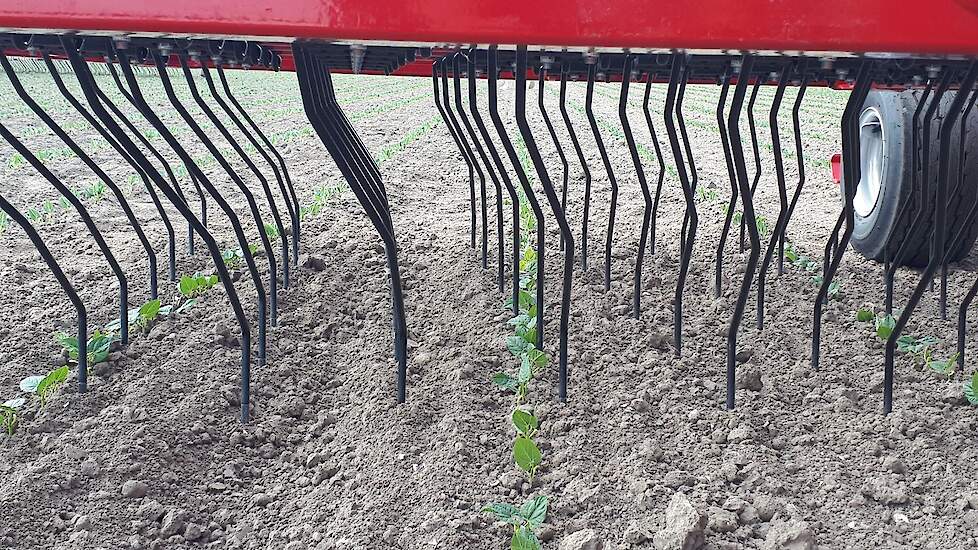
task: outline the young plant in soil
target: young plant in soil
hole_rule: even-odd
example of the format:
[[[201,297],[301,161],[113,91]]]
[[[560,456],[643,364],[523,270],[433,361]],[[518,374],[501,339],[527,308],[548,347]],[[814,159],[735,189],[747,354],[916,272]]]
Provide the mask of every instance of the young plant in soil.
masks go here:
[[[970,404],[978,406],[978,370],[964,383],[964,395]]]
[[[107,359],[112,342],[116,341],[117,337],[110,333],[96,330],[88,340],[87,345],[87,351],[88,365],[93,366]],[[62,348],[68,351],[70,360],[77,363],[78,359],[78,339],[63,332],[58,332],[55,336],[55,338]]]
[[[227,268],[233,270],[241,266],[244,260],[243,250],[239,248],[225,250],[222,254],[222,258]],[[259,251],[257,245],[248,244],[248,247],[253,256]]]
[[[69,370],[67,366],[63,366],[50,372],[46,375],[42,376],[29,376],[20,381],[20,389],[27,393],[33,393],[37,395],[40,400],[41,406],[43,407],[52,393],[68,378]]]
[[[959,355],[958,353],[955,353],[946,360],[940,360],[928,359],[926,362],[926,366],[932,371],[945,377],[950,378],[955,374]]]
[[[485,506],[481,511],[493,515],[496,519],[513,526],[513,534],[511,540],[511,550],[540,550],[542,546],[535,533],[540,527],[547,516],[548,500],[546,496],[535,496],[520,507],[515,506],[505,503],[492,503]]]
[[[195,299],[214,286],[218,283],[218,275],[204,275],[196,273],[193,275],[182,275],[179,284],[179,290],[182,295],[189,300]]]
[[[10,436],[14,435],[18,422],[18,409],[26,403],[26,398],[15,398],[0,404],[0,430],[5,431]]]

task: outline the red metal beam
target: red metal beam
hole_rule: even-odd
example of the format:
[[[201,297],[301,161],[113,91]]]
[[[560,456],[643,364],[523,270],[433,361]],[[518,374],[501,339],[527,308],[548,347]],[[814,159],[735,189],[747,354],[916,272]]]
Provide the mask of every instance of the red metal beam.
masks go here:
[[[519,2],[478,0],[237,0],[233,2],[206,0],[168,0],[164,2],[101,0],[4,0],[0,6],[0,28],[184,34],[208,36],[308,38],[421,42],[426,43],[478,43],[647,48],[801,50],[808,51],[978,54],[978,0],[932,0],[924,3],[883,0],[665,0],[536,0]]]

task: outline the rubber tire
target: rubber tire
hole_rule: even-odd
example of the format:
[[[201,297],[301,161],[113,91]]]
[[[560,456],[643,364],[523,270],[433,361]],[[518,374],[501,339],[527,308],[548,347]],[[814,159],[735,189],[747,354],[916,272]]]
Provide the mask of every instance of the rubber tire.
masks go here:
[[[900,220],[896,219],[904,203],[910,201],[913,187],[912,168],[912,117],[923,91],[917,90],[899,92],[874,90],[868,94],[862,111],[874,106],[879,112],[885,140],[884,151],[885,163],[879,196],[872,211],[865,216],[856,215],[851,242],[854,248],[867,258],[880,261],[893,260],[903,241],[908,238],[912,221],[918,214],[919,207],[912,203]],[[965,149],[964,181],[958,186],[960,125],[956,125],[951,141],[951,158],[948,184],[947,241],[951,240],[962,227],[969,211],[978,199],[978,105],[969,115]],[[922,224],[909,243],[901,264],[918,267],[926,265],[929,259],[930,239],[933,211],[933,207],[922,217]],[[954,92],[948,91],[942,99],[939,112],[935,114],[931,130],[928,175],[930,192],[935,194],[939,165],[939,123],[954,97]],[[958,261],[969,254],[978,234],[978,218],[971,223],[961,244],[950,256],[950,262]],[[843,179],[840,191],[845,192],[846,183]],[[926,110],[920,114],[921,127]]]

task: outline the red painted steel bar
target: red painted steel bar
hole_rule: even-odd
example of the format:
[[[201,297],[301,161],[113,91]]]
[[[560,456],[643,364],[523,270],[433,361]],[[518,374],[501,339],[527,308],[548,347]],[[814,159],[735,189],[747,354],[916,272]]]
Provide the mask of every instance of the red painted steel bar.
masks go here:
[[[120,2],[116,0],[4,0],[0,5],[0,29],[19,30],[156,33],[221,37],[276,37],[285,42],[292,38],[373,41],[401,41],[434,44],[518,44],[576,47],[783,50],[819,52],[891,52],[915,54],[978,54],[978,0],[932,0],[924,3],[895,0],[671,0],[536,0],[528,2],[469,0],[241,0],[233,2],[206,0],[169,0],[165,2]]]

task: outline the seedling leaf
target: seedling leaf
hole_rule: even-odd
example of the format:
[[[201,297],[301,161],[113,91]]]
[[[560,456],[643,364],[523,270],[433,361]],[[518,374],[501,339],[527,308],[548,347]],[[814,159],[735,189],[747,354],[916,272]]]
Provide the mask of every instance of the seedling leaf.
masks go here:
[[[0,406],[15,410],[20,408],[27,402],[26,398],[21,397],[8,400],[1,405]]]
[[[967,400],[973,405],[978,405],[978,371],[976,371],[968,381],[964,385],[964,394]]]
[[[512,421],[515,427],[520,434],[527,437],[531,437],[535,433],[538,428],[538,421],[534,415],[520,409],[514,409],[512,416]]]
[[[506,341],[508,350],[514,355],[518,357],[527,352],[534,347],[533,344],[528,342],[519,336],[509,336]]]
[[[528,523],[532,529],[538,529],[546,518],[548,507],[548,497],[540,495],[526,502],[520,509],[520,514]]]
[[[28,393],[36,393],[38,389],[39,384],[44,380],[45,376],[39,375],[33,375],[25,378],[20,382],[19,386],[22,391]]]
[[[542,459],[542,455],[536,444],[531,439],[520,436],[515,440],[513,452],[515,461],[520,468],[532,476],[536,469],[540,464]]]
[[[874,320],[875,316],[872,310],[861,309],[857,311],[856,316],[857,321],[862,322],[869,322]]]
[[[880,316],[875,319],[875,327],[877,336],[883,340],[887,340],[890,336],[896,325],[896,319],[891,315],[887,314],[887,315]]]
[[[491,378],[492,382],[503,388],[511,391],[515,391],[519,385],[518,381],[511,376],[505,373],[496,373]]]
[[[491,514],[500,520],[512,525],[519,526],[522,522],[522,518],[520,514],[520,510],[514,506],[507,503],[490,503],[482,508],[482,512]]]
[[[534,533],[530,530],[525,528],[517,528],[514,532],[511,542],[511,550],[541,550],[541,544]]]

